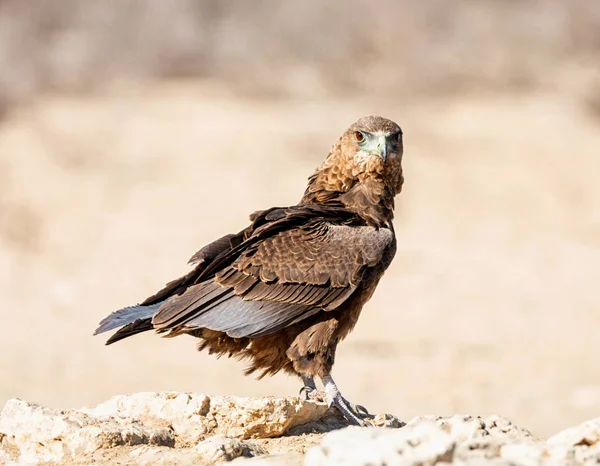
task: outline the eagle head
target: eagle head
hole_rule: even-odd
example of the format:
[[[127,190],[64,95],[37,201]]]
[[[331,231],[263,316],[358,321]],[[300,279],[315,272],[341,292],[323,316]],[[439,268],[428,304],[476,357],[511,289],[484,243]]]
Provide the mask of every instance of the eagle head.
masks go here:
[[[388,170],[400,166],[403,152],[402,130],[395,122],[379,116],[368,116],[360,119],[349,127],[340,139],[340,150],[343,157],[343,163],[351,165],[355,174],[364,173],[377,173],[384,176]]]
[[[324,162],[316,171],[322,174],[319,178],[330,189],[343,192],[347,191],[355,185],[371,179],[376,179],[382,182],[396,195],[401,191],[403,180],[402,172],[403,134],[399,125],[388,119],[378,116],[368,116],[360,119],[351,125],[334,145]]]
[[[323,163],[309,179],[309,183],[302,200],[305,203],[319,203],[337,201],[354,210],[370,210],[374,208],[382,210],[381,218],[388,219],[392,217],[393,199],[402,189],[404,179],[402,170],[403,138],[402,130],[394,121],[378,116],[368,116],[360,119],[348,128],[334,145]]]

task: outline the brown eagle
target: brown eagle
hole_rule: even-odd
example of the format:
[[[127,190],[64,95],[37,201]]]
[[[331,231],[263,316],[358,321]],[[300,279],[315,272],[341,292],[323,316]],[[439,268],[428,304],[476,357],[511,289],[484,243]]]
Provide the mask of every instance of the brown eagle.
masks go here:
[[[122,327],[106,342],[110,344],[125,338],[152,329],[166,337],[188,334],[200,339],[199,350],[251,360],[247,373],[260,372],[259,378],[282,371],[301,376],[306,396],[316,390],[314,377],[321,379],[330,405],[335,405],[349,422],[360,425],[368,414],[361,406],[350,403],[342,396],[331,375],[337,345],[355,326],[362,308],[372,295],[378,282],[395,255],[396,241],[392,222],[395,196],[401,191],[403,183],[402,158],[403,150],[402,131],[396,123],[378,116],[368,116],[351,125],[333,147],[323,163],[310,178],[303,197],[296,206],[276,207],[256,212],[250,216],[250,225],[239,233],[226,235],[204,247],[189,260],[196,267],[186,275],[167,284],[165,288],[138,305],[115,311],[99,323],[96,334]]]

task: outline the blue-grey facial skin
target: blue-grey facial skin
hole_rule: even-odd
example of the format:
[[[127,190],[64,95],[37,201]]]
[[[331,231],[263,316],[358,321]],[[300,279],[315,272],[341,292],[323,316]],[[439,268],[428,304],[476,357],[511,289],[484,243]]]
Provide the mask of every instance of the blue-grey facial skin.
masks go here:
[[[363,140],[359,142],[360,147],[362,152],[365,152],[382,158],[385,163],[389,155],[396,153],[398,144],[398,134],[382,133],[377,133],[359,132],[363,136]]]

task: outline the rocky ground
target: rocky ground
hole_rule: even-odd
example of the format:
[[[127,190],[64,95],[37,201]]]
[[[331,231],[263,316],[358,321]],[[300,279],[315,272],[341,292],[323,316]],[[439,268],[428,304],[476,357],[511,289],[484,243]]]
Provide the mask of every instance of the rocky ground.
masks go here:
[[[168,465],[182,464],[207,465],[234,460],[238,463],[273,465],[435,465],[464,464],[523,465],[564,465],[597,464],[600,460],[600,417],[561,432],[546,440],[534,437],[528,430],[518,427],[503,417],[458,415],[450,417],[430,416],[418,417],[405,424],[392,415],[377,415],[371,421],[376,427],[368,428],[348,427],[336,411],[325,404],[296,398],[241,398],[171,392],[155,393],[146,392],[129,396],[119,395],[93,408],[57,410],[15,399],[8,400],[0,415],[0,464],[87,464]]]

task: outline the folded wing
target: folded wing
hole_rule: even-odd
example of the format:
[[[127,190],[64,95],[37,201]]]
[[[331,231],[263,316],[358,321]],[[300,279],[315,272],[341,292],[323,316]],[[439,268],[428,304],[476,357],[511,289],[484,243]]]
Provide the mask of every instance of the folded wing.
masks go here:
[[[164,302],[152,319],[152,325],[160,332],[180,333],[202,328],[225,332],[232,338],[255,337],[267,335],[321,312],[336,310],[354,293],[371,269],[377,265],[394,241],[393,232],[389,229],[333,223],[322,218],[313,218],[253,241],[253,237],[285,219],[277,218],[278,213],[270,213],[272,222],[254,230],[239,246],[242,250],[232,258],[235,247],[215,259],[214,263],[221,261],[222,268],[210,278],[190,286],[181,294],[172,296]]]

